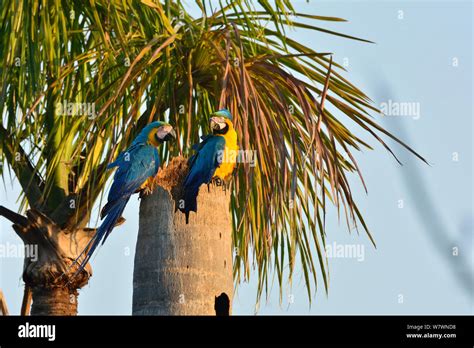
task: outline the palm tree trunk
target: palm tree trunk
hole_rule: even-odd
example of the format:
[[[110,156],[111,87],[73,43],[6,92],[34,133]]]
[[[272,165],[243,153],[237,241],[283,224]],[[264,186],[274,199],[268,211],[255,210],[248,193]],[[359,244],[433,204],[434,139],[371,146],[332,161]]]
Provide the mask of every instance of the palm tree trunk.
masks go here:
[[[52,288],[36,287],[33,290],[33,303],[31,309],[31,315],[66,316],[73,316],[77,315],[77,297],[78,295],[77,290],[66,287],[56,287]]]
[[[24,306],[30,305],[29,296],[32,296],[31,315],[77,315],[77,290],[87,284],[92,272],[89,264],[80,272],[76,274],[78,264],[72,264],[79,254],[83,250],[94,234],[95,230],[86,228],[81,228],[74,231],[62,229],[44,214],[34,209],[27,211],[26,217],[0,206],[0,214],[14,223],[13,228],[25,245],[25,254],[23,276],[25,284]],[[22,308],[22,313],[28,313],[30,308]]]
[[[156,180],[157,185],[153,194],[143,197],[140,205],[139,230],[136,250],[133,281],[133,305],[132,314],[138,315],[222,315],[229,313],[233,295],[232,256],[232,239],[231,218],[229,210],[230,191],[224,191],[223,187],[211,185],[209,189],[205,186],[201,187],[198,199],[198,214],[191,213],[189,224],[186,224],[184,214],[174,208],[179,202],[181,183],[187,171],[186,162],[183,158],[175,158],[168,167],[160,172]]]

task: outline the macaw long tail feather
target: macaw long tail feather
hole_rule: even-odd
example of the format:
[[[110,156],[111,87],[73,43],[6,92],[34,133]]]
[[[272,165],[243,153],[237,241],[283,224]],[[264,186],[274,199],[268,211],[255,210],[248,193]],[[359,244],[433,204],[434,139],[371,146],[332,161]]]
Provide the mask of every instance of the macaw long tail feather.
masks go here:
[[[78,258],[79,259],[84,253],[86,254],[84,258],[81,262],[78,270],[76,274],[84,269],[85,266],[89,261],[92,255],[98,246],[102,241],[102,245],[103,244],[121,216],[130,197],[120,199],[116,202],[110,208],[105,219],[97,230],[95,235],[88,244],[84,250]]]
[[[199,191],[199,186],[191,186],[185,188],[183,197],[184,201],[184,207],[180,208],[180,209],[186,216],[186,224],[188,224],[189,220],[189,215],[190,211],[198,212],[197,211],[197,198]]]

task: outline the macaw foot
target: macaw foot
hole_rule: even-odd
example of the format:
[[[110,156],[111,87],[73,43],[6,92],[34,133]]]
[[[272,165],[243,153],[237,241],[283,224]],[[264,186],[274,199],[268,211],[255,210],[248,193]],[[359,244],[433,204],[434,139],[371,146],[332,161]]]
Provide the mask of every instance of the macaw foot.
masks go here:
[[[156,186],[155,182],[153,177],[150,177],[143,183],[139,190],[139,197],[140,199],[147,195],[148,195],[152,194]]]
[[[145,185],[139,192],[139,197],[140,199],[147,195],[149,195],[153,193],[154,186],[153,188],[152,185]]]
[[[149,196],[148,195],[153,193],[153,191],[150,187],[146,186],[140,191],[140,198],[141,198],[145,196]]]

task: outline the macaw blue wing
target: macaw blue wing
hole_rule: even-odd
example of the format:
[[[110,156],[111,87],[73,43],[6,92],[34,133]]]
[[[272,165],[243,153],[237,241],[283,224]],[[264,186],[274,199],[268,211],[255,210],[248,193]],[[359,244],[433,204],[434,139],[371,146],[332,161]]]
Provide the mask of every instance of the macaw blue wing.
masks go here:
[[[158,152],[155,147],[148,145],[140,145],[129,148],[127,151],[123,152],[119,162],[116,161],[109,165],[109,168],[117,166],[118,168],[114,176],[114,180],[108,195],[108,202],[101,213],[101,219],[107,214],[109,202],[112,206],[115,201],[132,194],[144,183],[147,178],[156,175],[160,166]]]
[[[113,179],[113,183],[108,194],[108,201],[101,211],[101,219],[105,219],[101,224],[86,249],[87,253],[80,265],[79,271],[86,265],[95,250],[101,241],[103,244],[121,216],[132,194],[136,192],[148,178],[156,175],[160,166],[158,152],[154,146],[143,144],[135,144],[118,156],[117,160],[107,166],[109,168],[118,167]]]
[[[225,148],[225,139],[221,136],[208,135],[210,136],[202,137],[203,141],[196,146],[192,147],[198,152],[190,158],[188,162],[189,171],[183,185],[184,195],[184,206],[180,206],[179,209],[186,214],[186,223],[188,223],[189,215],[190,211],[197,212],[197,197],[201,184],[209,184],[216,170],[219,166],[220,154]]]

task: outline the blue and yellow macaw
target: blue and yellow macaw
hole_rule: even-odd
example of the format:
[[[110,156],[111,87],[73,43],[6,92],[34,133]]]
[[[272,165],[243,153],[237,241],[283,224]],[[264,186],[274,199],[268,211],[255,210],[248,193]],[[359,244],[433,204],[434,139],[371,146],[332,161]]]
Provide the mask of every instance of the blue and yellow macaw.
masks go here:
[[[231,113],[225,108],[211,114],[209,121],[212,133],[202,137],[202,141],[198,144],[194,145],[193,149],[197,151],[188,161],[189,172],[183,184],[183,204],[179,204],[179,208],[186,216],[186,223],[189,223],[189,215],[190,211],[197,212],[197,197],[201,184],[209,184],[214,177],[225,181],[232,173],[236,164],[237,153],[239,149],[237,142],[237,134],[233,126]]]
[[[108,169],[117,167],[111,188],[108,195],[108,201],[101,211],[101,218],[103,221],[97,230],[94,236],[80,256],[85,254],[85,258],[81,262],[79,270],[82,270],[90,259],[93,253],[102,240],[102,245],[121,218],[124,209],[132,194],[143,190],[147,190],[153,179],[158,172],[160,162],[157,147],[166,141],[176,138],[176,134],[171,125],[161,121],[157,121],[146,125],[134,140],[129,148],[119,154],[118,158],[107,166]]]

